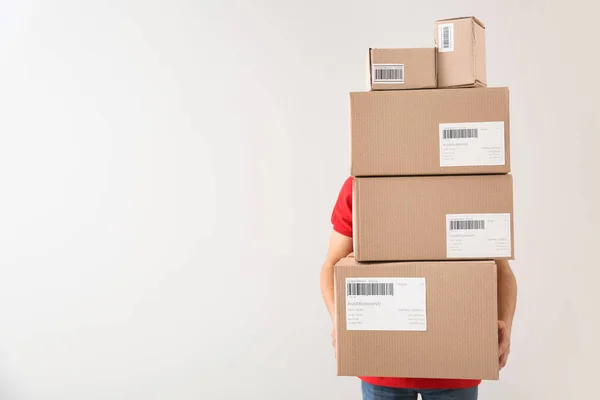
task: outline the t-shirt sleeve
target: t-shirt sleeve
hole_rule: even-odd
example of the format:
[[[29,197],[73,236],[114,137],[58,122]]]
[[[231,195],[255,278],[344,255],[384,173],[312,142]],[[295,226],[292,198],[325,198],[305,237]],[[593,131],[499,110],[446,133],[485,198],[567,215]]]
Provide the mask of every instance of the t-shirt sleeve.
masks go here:
[[[352,237],[352,194],[353,178],[349,177],[344,183],[339,194],[332,213],[331,220],[334,230],[339,233],[345,236]]]

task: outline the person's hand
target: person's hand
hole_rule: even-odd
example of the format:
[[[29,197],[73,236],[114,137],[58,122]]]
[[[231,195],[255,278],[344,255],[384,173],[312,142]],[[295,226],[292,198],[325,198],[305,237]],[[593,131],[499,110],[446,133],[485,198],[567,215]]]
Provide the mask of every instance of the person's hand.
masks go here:
[[[335,323],[334,323],[331,335],[332,340],[332,344],[334,348],[334,354],[337,360],[337,351],[336,334],[336,330]]]
[[[508,357],[510,353],[510,331],[506,325],[505,321],[498,321],[498,328],[499,350],[499,363],[500,369],[504,368],[507,362]]]

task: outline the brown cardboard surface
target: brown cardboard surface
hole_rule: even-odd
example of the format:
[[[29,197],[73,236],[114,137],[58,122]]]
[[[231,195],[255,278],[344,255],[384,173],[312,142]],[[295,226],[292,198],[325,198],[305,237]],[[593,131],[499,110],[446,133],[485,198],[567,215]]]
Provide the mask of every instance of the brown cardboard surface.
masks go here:
[[[435,48],[384,49],[369,49],[369,89],[374,90],[388,90],[419,89],[436,88],[437,84],[436,67],[436,52]],[[392,81],[390,82],[377,81],[375,70],[376,65],[385,68],[393,68],[397,72],[400,65],[402,74],[395,73],[393,77],[388,74],[387,79]]]
[[[513,188],[511,175],[464,175],[457,176],[401,177],[359,178],[354,179],[353,196],[354,251],[357,261],[437,260],[456,259],[512,259],[514,255]],[[504,227],[506,237],[503,241],[496,236],[488,238],[485,246],[475,247],[476,253],[457,253],[446,243],[449,237],[447,215],[459,214],[492,214],[496,217],[501,214],[509,214]],[[465,238],[459,235],[458,240],[470,242],[472,235],[496,231],[487,230],[470,230],[465,232],[452,230],[452,235],[465,234]],[[500,253],[493,253],[498,247],[506,250]],[[490,229],[494,225],[486,222],[486,229]],[[486,245],[493,246],[491,251]]]
[[[434,35],[436,46],[439,50],[438,55],[438,88],[484,86],[487,84],[486,61],[485,26],[481,21],[474,17],[463,17],[451,19],[439,20],[435,22]],[[441,50],[441,46],[438,29],[440,24],[453,24],[454,28],[454,50],[445,52]]]
[[[474,22],[483,28],[485,28],[485,24],[480,20],[474,16],[465,16],[461,17],[457,17],[451,18],[441,19],[435,22],[451,21],[455,20],[468,19],[473,19]]]
[[[497,277],[496,266],[493,261],[431,262],[401,262],[374,264],[361,264],[349,257],[341,260],[335,267],[335,314],[337,330],[337,367],[339,376],[362,376],[422,378],[473,379],[497,380],[499,376],[497,320]],[[357,299],[347,296],[346,278],[364,278],[379,277],[412,277],[425,278],[426,294],[426,331],[376,330],[347,330],[346,303]],[[384,296],[360,296],[368,301],[375,300]]]
[[[477,88],[475,89],[437,89],[425,90],[350,92],[351,168],[351,175],[356,176],[385,176],[506,173],[510,172],[510,139],[509,94],[508,88]],[[504,122],[504,165],[441,166],[440,137],[440,124],[478,122]]]

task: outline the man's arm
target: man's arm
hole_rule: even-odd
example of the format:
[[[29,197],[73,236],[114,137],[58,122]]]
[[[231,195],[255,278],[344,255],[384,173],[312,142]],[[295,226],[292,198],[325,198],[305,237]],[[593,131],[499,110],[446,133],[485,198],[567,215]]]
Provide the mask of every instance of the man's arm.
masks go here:
[[[353,242],[351,237],[345,236],[335,231],[332,231],[329,242],[328,252],[320,274],[320,284],[322,295],[332,320],[334,319],[334,265],[341,259],[349,255],[352,251]]]
[[[498,296],[499,341],[499,356],[500,368],[503,368],[506,364],[508,356],[510,352],[510,339],[513,320],[516,308],[517,294],[517,284],[516,279],[507,260],[496,260],[497,268]]]
[[[517,295],[517,281],[507,260],[498,260],[497,262],[498,298],[498,313],[499,319],[505,323],[508,330],[511,330],[516,307]]]

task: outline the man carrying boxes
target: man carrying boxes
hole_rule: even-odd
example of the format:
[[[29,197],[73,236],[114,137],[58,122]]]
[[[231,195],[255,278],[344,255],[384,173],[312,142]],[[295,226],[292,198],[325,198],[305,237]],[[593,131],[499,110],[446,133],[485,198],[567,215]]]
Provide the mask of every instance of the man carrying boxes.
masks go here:
[[[424,400],[476,399],[480,380],[496,380],[508,357],[512,324],[516,303],[516,282],[508,262],[514,256],[512,185],[510,170],[509,92],[507,88],[487,88],[485,72],[485,27],[476,17],[437,21],[435,32],[437,51],[422,49],[369,49],[370,92],[350,93],[351,135],[351,176],[343,185],[332,214],[333,225],[327,258],[321,271],[321,289],[334,324],[332,337],[336,352],[338,375],[361,377],[364,399],[416,399],[419,392]],[[432,74],[439,89],[432,89]]]

